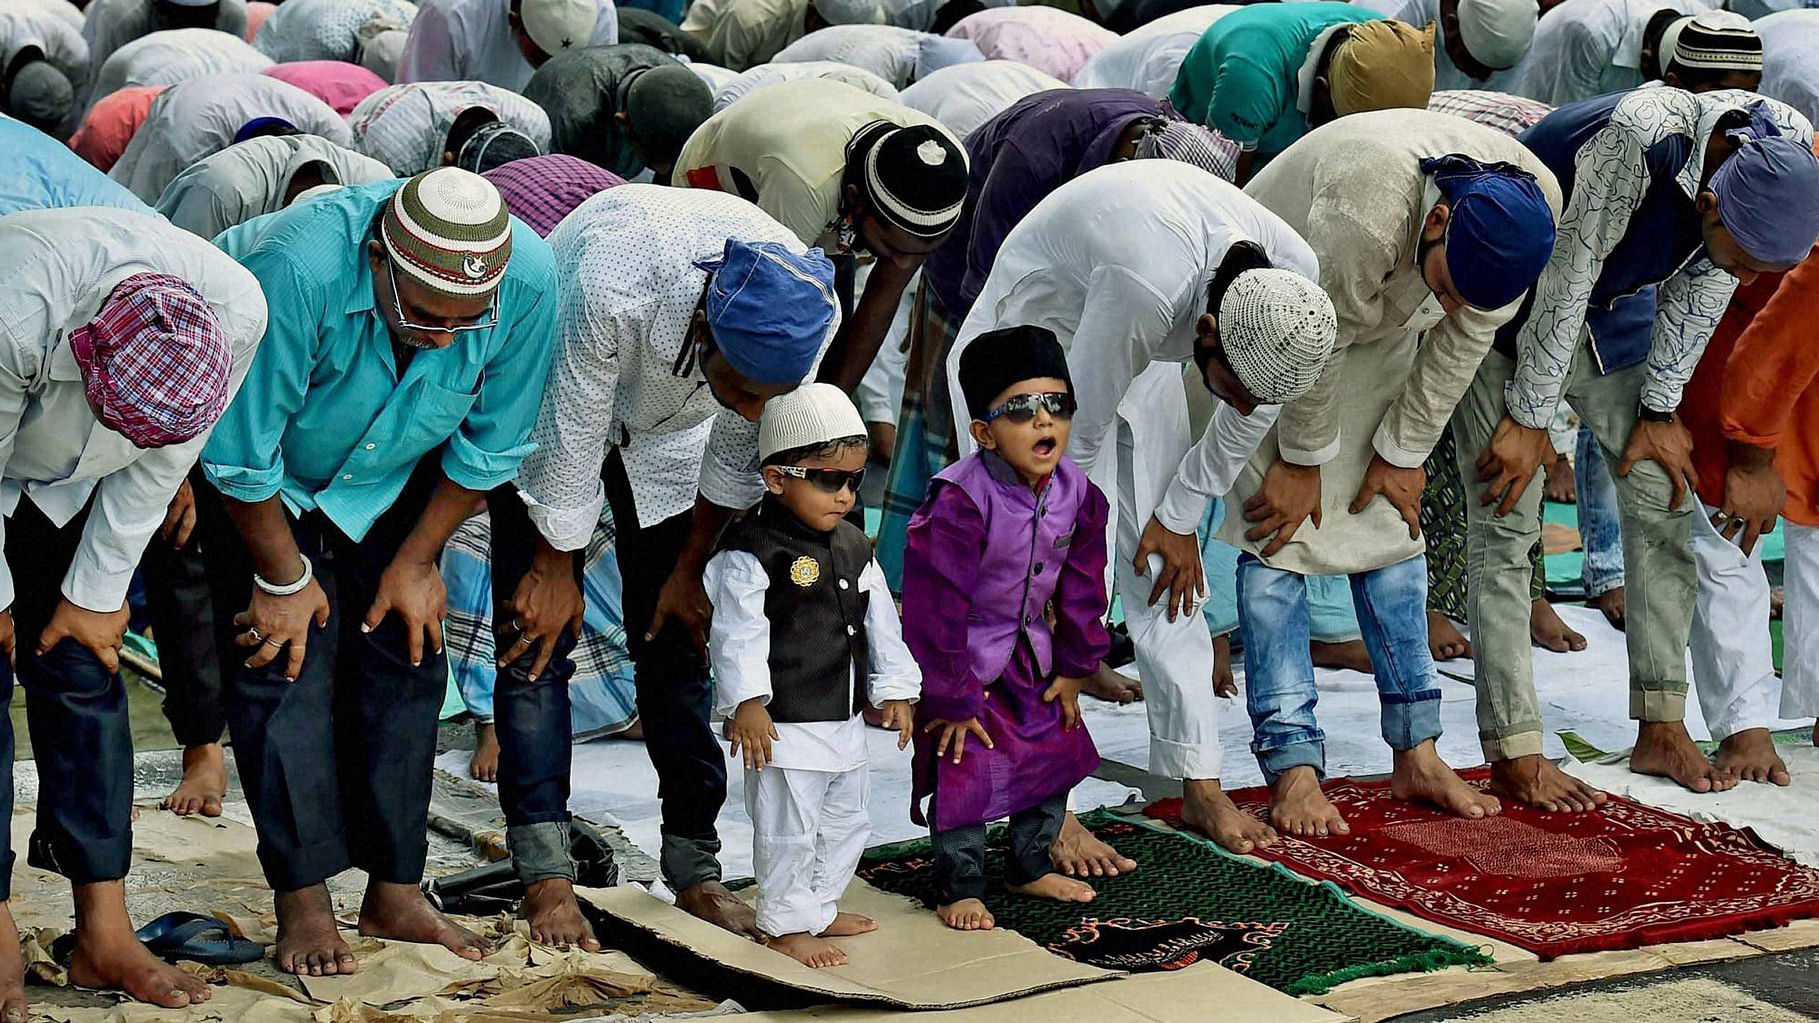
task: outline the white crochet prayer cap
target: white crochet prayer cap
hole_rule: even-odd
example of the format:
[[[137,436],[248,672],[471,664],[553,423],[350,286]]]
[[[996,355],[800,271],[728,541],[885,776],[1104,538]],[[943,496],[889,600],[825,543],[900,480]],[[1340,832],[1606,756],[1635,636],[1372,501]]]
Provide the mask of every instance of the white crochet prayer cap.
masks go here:
[[[1539,6],[1536,0],[1460,0],[1458,11],[1460,37],[1467,51],[1482,64],[1494,70],[1503,70],[1514,66],[1527,51],[1535,33],[1539,14]]]
[[[1240,381],[1260,401],[1271,404],[1290,402],[1306,393],[1319,378],[1335,345],[1336,315],[1328,297],[1313,281],[1285,269],[1267,268],[1239,273],[1222,298],[1215,318],[1226,357]]]
[[[525,31],[538,48],[553,56],[569,50],[589,47],[600,14],[599,5],[595,0],[521,0],[520,17]]]
[[[818,445],[849,437],[866,435],[867,431],[859,411],[849,397],[837,386],[825,383],[809,383],[781,396],[771,398],[766,404],[759,423],[759,453],[761,463],[778,452]]]

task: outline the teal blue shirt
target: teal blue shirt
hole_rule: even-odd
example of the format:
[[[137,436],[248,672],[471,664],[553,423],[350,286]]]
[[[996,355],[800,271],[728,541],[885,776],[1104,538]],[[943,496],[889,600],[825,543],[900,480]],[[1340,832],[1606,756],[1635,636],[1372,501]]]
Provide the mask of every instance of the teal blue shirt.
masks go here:
[[[153,216],[156,212],[125,188],[75,154],[66,144],[20,121],[0,115],[0,171],[0,215],[24,210],[94,206],[108,206]]]
[[[1314,43],[1325,30],[1335,25],[1383,19],[1384,15],[1353,4],[1314,0],[1310,2],[1258,3],[1235,10],[1210,26],[1186,55],[1169,96],[1170,103],[1184,117],[1212,128],[1243,148],[1266,156],[1281,152],[1311,128],[1300,106],[1299,76]]]
[[[553,354],[557,281],[551,250],[532,231],[513,218],[513,251],[498,297],[498,325],[462,334],[446,349],[416,351],[401,377],[397,371],[391,338],[375,302],[374,281],[365,249],[379,212],[402,182],[396,180],[347,188],[227,230],[214,241],[258,278],[269,306],[269,326],[240,392],[227,409],[200,458],[206,476],[222,493],[243,502],[257,502],[278,494],[294,514],[318,508],[349,537],[358,541],[397,497],[420,458],[440,447],[443,473],[461,487],[485,491],[512,479],[532,446],[527,439],[538,413]]]

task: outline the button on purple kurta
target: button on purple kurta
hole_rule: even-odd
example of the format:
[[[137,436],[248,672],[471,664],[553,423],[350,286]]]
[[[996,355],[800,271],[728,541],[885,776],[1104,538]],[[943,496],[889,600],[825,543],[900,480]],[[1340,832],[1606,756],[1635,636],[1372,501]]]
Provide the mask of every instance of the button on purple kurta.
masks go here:
[[[1072,462],[1064,459],[1038,492],[1023,484],[1009,464],[987,451],[958,462],[934,478],[931,494],[909,525],[903,588],[905,640],[924,672],[923,691],[917,710],[919,720],[979,718],[994,747],[970,741],[960,764],[934,755],[935,736],[917,733],[912,818],[922,823],[922,799],[934,791],[934,828],[942,830],[996,820],[1070,789],[1098,766],[1099,757],[1084,727],[1064,732],[1059,705],[1041,700],[1053,677],[1091,674],[1109,649],[1104,581],[1106,498]],[[1051,631],[1045,612],[1052,602],[1056,622]]]

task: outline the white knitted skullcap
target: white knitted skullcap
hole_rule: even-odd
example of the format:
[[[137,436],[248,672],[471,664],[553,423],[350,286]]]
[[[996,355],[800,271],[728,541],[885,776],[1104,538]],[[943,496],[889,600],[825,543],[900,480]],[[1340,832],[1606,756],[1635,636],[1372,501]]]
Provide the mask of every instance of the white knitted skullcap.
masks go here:
[[[1495,71],[1513,67],[1527,51],[1535,33],[1539,14],[1539,6],[1536,0],[1460,0],[1458,7],[1459,31],[1466,50],[1479,62]]]
[[[600,15],[599,4],[594,0],[523,0],[520,6],[520,18],[525,32],[539,49],[552,56],[570,50],[588,47]]]
[[[778,452],[822,444],[849,437],[866,435],[867,431],[859,411],[849,397],[837,386],[825,383],[809,383],[767,402],[761,416],[759,428],[759,453],[761,463]]]
[[[1243,272],[1235,278],[1220,301],[1216,324],[1226,357],[1242,385],[1261,401],[1270,404],[1290,402],[1306,393],[1318,379],[1333,349],[1336,336],[1336,315],[1328,297],[1315,282],[1285,269],[1267,268]]]

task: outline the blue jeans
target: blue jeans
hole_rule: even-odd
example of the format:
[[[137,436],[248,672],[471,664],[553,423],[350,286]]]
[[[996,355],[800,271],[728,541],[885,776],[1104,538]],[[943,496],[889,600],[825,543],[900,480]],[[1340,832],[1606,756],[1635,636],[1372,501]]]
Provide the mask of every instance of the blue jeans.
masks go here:
[[[1588,428],[1581,424],[1576,439],[1575,470],[1578,514],[1584,556],[1582,564],[1582,580],[1586,597],[1593,598],[1624,585],[1625,571],[1616,489],[1602,449]]]
[[[1298,574],[1272,568],[1246,553],[1237,564],[1239,627],[1245,647],[1246,700],[1254,731],[1252,747],[1266,778],[1271,781],[1292,767],[1311,766],[1324,775],[1324,735],[1315,718],[1317,691],[1309,647],[1311,621],[1306,578]],[[1350,591],[1380,692],[1382,736],[1392,749],[1404,752],[1440,735],[1440,692],[1426,637],[1426,556],[1419,555],[1387,567],[1349,575]]]
[[[1215,538],[1226,506],[1224,499],[1216,499],[1209,504],[1200,529],[1202,560],[1207,582],[1207,597],[1202,605],[1202,612],[1214,637],[1224,636],[1236,630],[1239,623],[1236,586],[1236,567],[1241,552]],[[1306,576],[1311,621],[1311,639],[1325,643],[1339,643],[1357,640],[1360,634],[1349,588],[1345,579],[1338,576]]]

